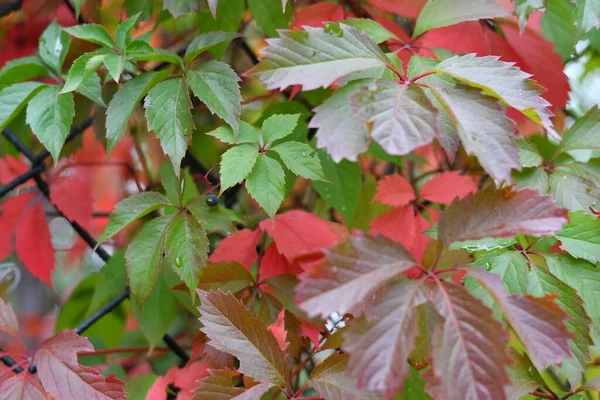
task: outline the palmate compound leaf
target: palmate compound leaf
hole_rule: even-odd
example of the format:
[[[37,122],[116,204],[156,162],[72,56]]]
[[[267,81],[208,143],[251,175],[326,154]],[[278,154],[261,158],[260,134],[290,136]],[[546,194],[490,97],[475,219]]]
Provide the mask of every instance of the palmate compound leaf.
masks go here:
[[[240,372],[262,382],[269,382],[281,387],[288,382],[288,371],[286,358],[273,334],[266,326],[260,317],[254,315],[237,299],[230,293],[226,293],[220,290],[208,292],[197,290],[202,305],[198,309],[201,314],[200,320],[204,326],[201,330],[211,339],[210,343],[214,348],[231,354],[240,360]]]
[[[79,336],[75,331],[64,330],[44,342],[33,358],[33,362],[38,368],[38,375],[46,390],[51,393],[58,399],[72,399],[123,400],[127,398],[124,389],[124,382],[117,379],[112,375],[105,378],[95,369],[79,364],[77,360],[77,353],[88,351],[94,351],[94,348],[87,338]]]
[[[384,237],[360,235],[356,237],[351,237],[345,242],[325,251],[325,258],[311,266],[309,270],[300,276],[301,281],[298,286],[296,299],[300,308],[310,316],[320,316],[325,318],[334,312],[344,314],[351,312],[357,316],[362,312],[361,307],[377,289],[393,278],[398,276],[415,264],[412,258],[405,248],[399,244]]]
[[[565,325],[565,320],[570,318],[555,300],[557,295],[548,295],[538,298],[527,296],[509,296],[504,289],[504,285],[498,275],[488,272],[483,269],[471,269],[468,274],[473,277],[489,292],[501,309],[510,324],[525,347],[533,363],[538,370],[542,370],[551,365],[559,364],[566,358],[571,358],[568,341],[572,336]]]
[[[402,84],[388,79],[380,79],[366,86],[359,86],[355,92],[350,96],[352,108],[357,117],[365,123],[372,124],[370,136],[390,155],[404,155],[423,145],[431,143],[436,135],[436,111],[432,104],[419,86]]]
[[[460,285],[445,282],[438,284],[431,301],[437,312],[445,319],[442,332],[434,337],[433,352],[433,372],[440,385],[439,389],[444,393],[445,398],[453,400],[474,400],[478,399],[495,400],[505,400],[504,390],[509,383],[506,368],[510,361],[506,353],[508,335],[501,324],[493,318],[492,311]]]
[[[267,39],[268,46],[261,51],[264,56],[261,61],[250,73],[256,76],[270,89],[283,89],[293,85],[302,85],[304,90],[310,90],[329,86],[343,76],[353,72],[386,65],[389,61],[385,55],[368,35],[348,25],[341,24],[338,29],[330,29],[305,27],[305,31],[293,31],[285,30],[279,31],[280,38]]]
[[[475,194],[471,194],[462,199],[453,201],[439,219],[438,236],[440,241],[446,245],[456,241],[474,240],[492,237],[513,237],[520,233],[536,236],[551,235],[559,231],[567,221],[567,211],[557,207],[549,196],[540,196],[537,191],[526,189],[515,191],[511,187],[503,189],[488,188]]]
[[[363,317],[353,322],[350,329],[345,335],[345,342],[342,348],[350,354],[348,369],[348,375],[356,379],[358,388],[365,390],[382,392],[388,399],[402,391],[404,381],[409,371],[407,360],[415,346],[415,339],[418,333],[418,306],[428,301],[428,285],[422,280],[401,280],[385,290],[382,299],[369,309],[368,318]]]
[[[480,164],[492,177],[498,186],[502,181],[511,182],[511,169],[521,169],[518,145],[514,141],[514,125],[506,116],[500,104],[494,99],[485,95],[479,89],[472,89],[465,86],[447,87],[439,87],[429,86],[444,108],[455,127],[458,135],[467,153],[476,156]]]
[[[347,376],[348,362],[348,354],[341,354],[336,352],[329,356],[315,367],[309,378],[309,386],[315,389],[324,399],[331,400],[381,400],[384,398],[379,394],[375,393],[361,392],[357,389],[355,382]]]

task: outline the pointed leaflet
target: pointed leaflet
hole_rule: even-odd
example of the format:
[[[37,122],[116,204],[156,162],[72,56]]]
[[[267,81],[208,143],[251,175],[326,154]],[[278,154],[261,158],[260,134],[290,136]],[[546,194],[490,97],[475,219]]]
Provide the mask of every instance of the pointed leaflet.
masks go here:
[[[111,48],[115,48],[116,45],[112,38],[105,28],[101,25],[95,24],[82,24],[62,29],[71,35],[80,39],[94,43],[104,47]]]
[[[352,109],[350,102],[350,97],[356,87],[352,85],[348,85],[338,90],[322,104],[315,108],[315,114],[309,124],[309,128],[316,128],[317,146],[319,148],[325,149],[335,163],[339,163],[342,159],[347,159],[351,161],[357,161],[358,155],[368,150],[368,132],[366,126],[357,118]]]
[[[566,208],[571,211],[583,210],[588,211],[590,207],[594,207],[600,200],[600,186],[588,179],[575,175],[571,175],[572,171],[567,169],[564,173],[559,166],[549,178],[549,192],[557,205]]]
[[[21,373],[0,383],[0,400],[52,400],[54,397],[45,392],[38,380],[31,373]]]
[[[581,32],[587,32],[595,28],[600,28],[600,1],[596,0],[576,0],[577,8],[577,18]]]
[[[0,90],[15,83],[22,82],[31,79],[50,75],[46,66],[38,56],[30,56],[11,60],[5,63],[3,67],[0,70]]]
[[[19,113],[28,102],[34,96],[41,90],[47,86],[36,82],[24,82],[12,85],[0,90],[0,130],[3,130]]]
[[[51,241],[51,235],[45,213],[41,202],[32,203],[34,195],[30,195],[31,199],[28,205],[28,208],[22,215],[17,226],[15,245],[16,250],[19,257],[29,272],[42,281],[52,287],[52,272],[55,266],[54,257],[54,248]]]
[[[567,214],[566,210],[558,208],[549,196],[540,196],[536,191],[525,189],[516,192],[511,188],[500,189],[488,188],[480,192],[469,195],[461,200],[453,201],[439,219],[439,238],[446,246],[456,241],[472,240],[490,237],[510,237],[523,233],[534,236],[550,235],[560,230],[567,221]]]
[[[160,83],[150,90],[144,102],[144,106],[148,123],[148,129],[155,131],[160,140],[162,149],[170,158],[175,170],[177,177],[179,174],[181,161],[187,149],[188,136],[191,132],[194,126],[190,111],[192,104],[189,95],[187,86],[183,78],[178,78],[165,81]]]
[[[297,126],[300,114],[275,114],[265,120],[262,125],[260,133],[260,137],[263,142],[262,144],[268,148],[276,140],[289,136]]]
[[[280,163],[263,153],[259,155],[253,168],[246,180],[246,187],[249,193],[265,211],[270,217],[274,216],[277,210],[283,201],[285,192],[285,175]]]
[[[111,100],[106,113],[106,125],[107,153],[110,154],[115,147],[124,136],[131,114],[137,105],[153,86],[165,79],[171,74],[167,71],[160,72],[150,72],[139,75],[131,80],[124,84]]]
[[[104,64],[113,80],[118,83],[120,81],[120,77],[123,72],[125,65],[125,59],[124,55],[112,54],[107,54],[103,60]]]
[[[483,95],[478,89],[469,89],[465,87],[447,88],[430,87],[443,105],[456,128],[459,136],[468,154],[475,155],[482,166],[493,178],[498,186],[502,181],[511,182],[511,169],[521,169],[518,147],[514,141],[514,126],[506,116],[501,106],[493,98]]]
[[[123,400],[127,397],[123,390],[125,384],[112,375],[105,378],[95,369],[79,364],[77,360],[77,353],[84,352],[93,352],[94,348],[87,338],[79,337],[74,330],[70,331],[64,330],[44,342],[33,358],[33,362],[38,368],[38,375],[45,388],[55,396],[61,399],[82,398],[104,400]]]
[[[561,242],[561,248],[565,250],[575,257],[585,259],[594,264],[600,261],[600,218],[594,215],[581,211],[577,211],[569,214],[570,221],[562,230],[555,235]]]
[[[97,243],[101,243],[108,239],[130,224],[153,211],[171,204],[165,196],[156,192],[143,192],[131,196],[123,200],[116,205],[114,211],[110,214],[109,221],[103,233]]]
[[[293,173],[308,179],[314,180],[327,181],[322,169],[320,161],[314,150],[308,145],[304,143],[294,142],[287,142],[276,145],[272,148],[281,158],[286,167]]]
[[[257,129],[251,125],[244,121],[240,121],[240,127],[239,131],[236,135],[231,128],[227,126],[223,126],[219,127],[213,131],[207,133],[207,135],[212,136],[220,140],[221,142],[229,144],[254,143],[259,143],[259,133]]]
[[[325,251],[326,257],[317,263],[312,264],[309,270],[300,277],[301,281],[297,289],[297,300],[299,307],[311,316],[321,316],[325,318],[334,312],[344,314],[351,312],[360,315],[360,306],[372,296],[374,292],[391,279],[398,276],[414,265],[414,261],[405,249],[401,245],[383,237],[374,237],[363,235],[356,237],[351,237],[345,242],[331,249]]]
[[[98,74],[94,71],[91,75],[86,78],[78,88],[77,91],[79,93],[91,100],[101,107],[106,108],[107,106],[102,97],[102,88]]]
[[[187,213],[180,213],[172,219],[167,228],[165,238],[166,256],[176,272],[181,278],[191,291],[197,286],[200,274],[200,269],[205,266],[209,249],[208,239],[206,233],[196,218]]]
[[[244,393],[244,388],[238,386],[242,379],[238,371],[226,369],[218,370],[213,369],[209,370],[210,376],[204,378],[198,381],[198,386],[195,392],[195,396],[192,400],[230,400],[243,393]]]
[[[363,121],[372,125],[371,136],[375,142],[379,143],[386,152],[392,155],[404,155],[421,146],[433,141],[436,134],[436,111],[433,106],[419,86],[402,84],[388,79],[380,79],[367,86],[360,86],[351,96],[351,105],[357,117]]]
[[[279,386],[286,385],[288,378],[288,370],[285,356],[279,347],[275,338],[260,318],[254,315],[238,300],[230,293],[219,291],[208,292],[197,290],[202,305],[198,308],[201,314],[200,320],[205,326],[201,329],[211,339],[210,344],[217,349],[231,354],[240,360],[240,372],[261,382],[271,382]]]
[[[252,144],[245,144],[245,143],[231,148],[221,155],[220,171],[221,177],[221,187],[220,192],[222,193],[227,189],[241,182],[248,177],[254,166],[259,156],[258,148]]]
[[[422,9],[417,20],[413,37],[418,36],[427,31],[432,29],[455,24],[459,22],[481,19],[501,17],[506,16],[511,14],[509,10],[499,5],[497,0],[429,0]]]
[[[596,104],[582,117],[577,119],[573,125],[563,134],[562,140],[560,147],[562,151],[578,150],[581,149],[600,150],[600,136],[598,133],[600,130],[600,110]]]
[[[537,122],[545,122],[549,115],[547,109],[550,104],[540,96],[544,89],[533,81],[529,80],[531,75],[514,66],[514,63],[503,62],[496,56],[476,57],[475,53],[461,56],[455,56],[443,61],[435,66],[435,71],[447,74],[474,87],[481,89],[484,93],[497,98],[504,103],[520,111]]]
[[[355,382],[346,375],[348,364],[348,355],[335,352],[317,365],[310,375],[308,385],[316,390],[324,399],[331,400],[380,400],[384,398],[376,393],[358,392]]]
[[[442,334],[434,338],[433,361],[433,369],[435,376],[441,380],[441,388],[447,397],[452,400],[475,399],[504,400],[504,389],[509,383],[506,366],[510,363],[505,351],[508,335],[500,323],[492,317],[492,312],[479,300],[474,297],[463,287],[455,283],[439,283],[431,302],[438,312],[445,320]]]
[[[257,245],[261,236],[261,231],[259,230],[252,231],[248,229],[244,229],[230,235],[220,241],[218,246],[209,258],[209,261],[215,263],[225,261],[236,262],[244,266],[249,272],[253,263],[257,261],[258,257],[256,250]]]
[[[154,288],[161,270],[161,266],[165,244],[165,232],[172,216],[163,216],[146,223],[129,245],[125,256],[127,263],[127,272],[132,294],[136,301],[140,303],[150,295]]]
[[[563,359],[571,357],[567,340],[572,337],[565,326],[565,320],[569,319],[568,314],[563,311],[555,300],[558,295],[549,295],[539,298],[528,296],[508,296],[505,291],[504,286],[498,275],[488,272],[483,269],[471,269],[469,275],[475,278],[492,296],[499,306],[526,349],[537,370],[542,370],[551,365],[561,363]]]
[[[39,56],[52,70],[60,76],[62,73],[62,66],[70,46],[71,40],[70,36],[62,30],[60,25],[59,25],[53,20],[44,31],[39,40]]]
[[[202,33],[193,40],[188,46],[184,58],[186,65],[189,65],[197,56],[210,49],[214,46],[223,42],[232,40],[239,36],[237,33],[223,32],[208,32],[206,33]]]
[[[197,68],[188,72],[187,77],[189,85],[195,96],[199,98],[208,108],[214,114],[216,114],[231,126],[236,134],[239,129],[239,120],[241,112],[241,103],[242,99],[239,86],[240,79],[238,76],[228,64],[215,61],[209,61],[202,64]]]
[[[260,223],[259,227],[270,235],[277,245],[278,250],[286,257],[289,263],[294,263],[297,258],[329,248],[339,243],[343,238],[333,230],[331,223],[320,218],[311,213],[306,212],[299,210],[294,210],[276,216],[273,220],[265,220]]]
[[[388,175],[378,182],[377,190],[377,194],[373,199],[373,201],[377,201],[384,204],[392,206],[403,206],[409,204],[409,202],[416,199],[414,190],[411,184],[403,176],[396,174],[392,175]]]
[[[368,318],[364,318],[354,321],[350,329],[345,335],[345,341],[342,348],[350,354],[348,375],[356,379],[358,387],[366,390],[382,392],[389,398],[395,394],[402,392],[403,383],[408,371],[409,366],[407,360],[415,345],[415,339],[418,333],[417,322],[417,307],[427,301],[427,292],[425,281],[402,280],[390,287],[385,293],[383,298],[369,310]]]
[[[460,175],[460,171],[443,171],[435,176],[424,184],[419,191],[419,198],[427,201],[444,204],[449,204],[457,197],[462,198],[469,194],[477,192],[477,186],[471,177],[466,175]]]
[[[261,51],[264,56],[259,64],[250,72],[255,75],[270,89],[284,89],[292,85],[303,85],[303,90],[310,90],[329,86],[341,77],[352,72],[385,65],[389,61],[384,54],[366,33],[357,31],[355,28],[342,24],[335,33],[322,28],[305,27],[306,31],[293,31],[285,30],[279,31],[280,38],[267,39],[268,46]]]
[[[135,14],[130,17],[126,20],[119,23],[115,32],[115,39],[117,46],[120,50],[125,50],[132,41],[132,31],[136,24],[141,14]]]

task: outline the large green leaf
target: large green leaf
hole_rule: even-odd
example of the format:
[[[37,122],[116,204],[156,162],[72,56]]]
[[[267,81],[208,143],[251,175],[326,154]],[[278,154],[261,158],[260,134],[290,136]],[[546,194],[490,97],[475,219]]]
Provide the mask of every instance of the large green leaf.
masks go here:
[[[338,30],[328,30],[321,28],[306,27],[306,31],[292,31],[284,30],[279,32],[280,38],[269,40],[269,46],[262,51],[264,56],[259,65],[251,71],[270,89],[283,89],[292,85],[303,85],[303,90],[310,90],[329,86],[339,78],[352,72],[384,65],[390,61],[367,34],[347,25],[341,24]]]
[[[138,303],[142,303],[153,291],[160,273],[165,247],[165,235],[166,229],[172,217],[170,216],[163,216],[146,223],[129,245],[125,256],[127,261],[127,269],[132,296]]]
[[[269,37],[276,36],[278,29],[288,29],[293,16],[292,7],[288,8],[285,12],[281,6],[281,0],[248,0],[248,7],[252,16],[256,22]]]
[[[165,79],[170,75],[166,70],[160,72],[150,72],[138,76],[124,84],[112,99],[106,112],[106,126],[107,152],[110,153],[123,137],[126,129],[128,125],[130,116],[137,105],[153,86]]]
[[[61,150],[70,131],[70,127],[74,116],[74,102],[72,93],[59,94],[60,87],[56,86],[50,86],[41,90],[28,104],[26,118],[33,131],[38,138],[50,152],[55,161],[58,160]]]
[[[275,141],[286,137],[292,134],[298,123],[300,115],[298,114],[275,114],[265,120],[262,125],[260,136],[263,142],[262,144],[267,148]]]
[[[596,215],[589,214],[584,211],[576,211],[569,214],[570,221],[562,230],[555,235],[561,242],[561,247],[575,257],[584,259],[592,263],[597,263],[600,259],[600,220]]]
[[[600,150],[600,110],[596,104],[583,116],[577,119],[573,125],[563,134],[563,138],[560,147],[562,151],[578,150],[583,149]]]
[[[568,0],[532,0],[538,2],[547,3],[540,25],[542,29],[543,35],[546,39],[554,44],[554,48],[558,54],[562,57],[565,62],[569,61],[574,50],[576,42],[579,40],[578,35],[577,28],[575,24],[575,12],[576,6]]]
[[[45,30],[39,40],[39,54],[43,61],[56,73],[60,75],[63,63],[68,52],[71,41],[70,36],[65,32],[61,28],[54,20]]]
[[[319,158],[315,151],[308,145],[304,143],[294,142],[287,142],[276,145],[272,148],[281,158],[283,162],[290,171],[297,175],[301,176],[307,179],[326,181]]]
[[[130,224],[155,210],[171,205],[168,199],[162,194],[155,192],[143,192],[131,196],[121,201],[115,206],[115,210],[109,215],[109,222],[98,242],[101,243],[108,239]]]
[[[489,18],[503,17],[511,14],[509,10],[499,5],[497,0],[429,0],[422,9],[417,20],[413,36],[418,36],[429,30],[458,23],[465,21]]]
[[[170,158],[173,164],[176,175],[179,176],[181,161],[185,154],[192,129],[194,128],[191,112],[192,104],[189,95],[188,88],[183,78],[177,78],[168,80],[160,83],[150,90],[144,102],[149,129],[154,130],[160,140],[162,149]]]
[[[81,56],[74,61],[67,75],[66,81],[60,93],[64,93],[76,90],[81,85],[85,79],[93,74],[104,62],[106,55],[99,52],[95,52],[91,53],[87,53]]]
[[[46,76],[50,73],[49,72],[46,66],[38,56],[26,57],[8,61],[0,70],[0,90],[7,86],[30,79]]]
[[[283,201],[285,192],[285,174],[280,164],[275,160],[263,153],[259,155],[253,168],[246,180],[246,187],[249,193],[267,213],[270,217],[274,217],[277,210]]]
[[[237,133],[239,129],[239,119],[241,112],[241,101],[242,99],[238,82],[241,80],[238,76],[228,64],[223,63],[216,61],[209,61],[201,65],[197,68],[188,72],[188,82],[193,92],[209,109],[212,113],[216,114],[228,123],[233,129]]]
[[[201,268],[205,266],[207,260],[209,248],[208,238],[205,231],[195,217],[187,213],[183,212],[174,217],[167,228],[165,239],[166,249],[166,255],[174,270],[188,287],[192,293],[198,284]]]
[[[245,143],[231,148],[222,154],[220,166],[221,182],[221,193],[228,188],[231,187],[247,178],[254,166],[259,155],[257,147],[253,145]]]
[[[106,107],[105,103],[102,96],[102,88],[99,76],[95,71],[91,75],[86,78],[82,84],[78,87],[77,92],[83,95],[93,101],[97,104],[102,107]]]
[[[47,86],[36,82],[22,82],[6,87],[0,90],[0,130],[2,130],[10,123],[12,119],[16,117],[34,95]]]
[[[102,25],[96,24],[83,24],[81,25],[77,25],[63,29],[71,35],[80,39],[94,43],[104,47],[111,48],[115,48],[116,44],[106,29]]]

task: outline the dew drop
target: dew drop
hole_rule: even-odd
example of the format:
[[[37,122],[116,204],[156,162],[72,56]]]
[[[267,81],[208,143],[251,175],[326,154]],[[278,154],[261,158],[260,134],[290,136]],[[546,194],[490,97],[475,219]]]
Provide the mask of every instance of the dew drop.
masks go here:
[[[177,268],[182,267],[182,258],[179,256],[177,256],[175,260],[175,264]]]

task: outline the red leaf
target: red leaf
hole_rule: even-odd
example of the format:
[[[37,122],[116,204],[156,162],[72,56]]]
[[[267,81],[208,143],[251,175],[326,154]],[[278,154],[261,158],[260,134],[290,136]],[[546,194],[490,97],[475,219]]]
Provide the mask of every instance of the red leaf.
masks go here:
[[[3,211],[0,215],[0,259],[6,259],[13,251],[13,237],[22,214],[29,204],[35,197],[33,194],[24,194],[8,198],[2,205]]]
[[[393,206],[402,206],[406,205],[411,201],[416,199],[414,190],[411,184],[401,175],[389,175],[378,182],[378,192],[372,201],[376,201]]]
[[[417,18],[421,10],[427,1],[425,0],[367,0],[373,7],[378,8],[382,10],[391,12],[411,18]]]
[[[343,20],[345,18],[344,9],[344,5],[330,2],[321,2],[302,8],[295,13],[292,23],[292,27],[300,29],[304,26],[322,27],[323,23],[327,21],[331,21],[334,22]]]
[[[94,199],[93,198],[89,181],[84,180],[82,177],[76,175],[74,176],[62,176],[56,179],[51,185],[51,200],[58,208],[69,220],[77,222],[84,227],[88,227],[92,217]]]
[[[297,275],[303,271],[298,264],[290,264],[284,256],[280,254],[275,243],[272,243],[267,249],[261,260],[259,271],[260,280],[261,282],[272,277],[285,274]]]
[[[209,258],[210,262],[215,263],[223,261],[228,261],[237,262],[245,267],[249,270],[253,263],[257,262],[258,256],[256,250],[261,234],[260,230],[252,231],[248,229],[243,229],[222,240],[214,252]]]
[[[53,287],[51,275],[55,265],[54,260],[54,250],[51,240],[51,236],[43,207],[41,202],[36,202],[24,211],[17,227],[16,238],[16,248],[19,258],[30,272],[39,279],[44,282]]]
[[[173,384],[182,390],[177,394],[177,400],[189,400],[193,398],[194,392],[198,385],[198,381],[203,378],[209,376],[209,363],[206,361],[201,361],[186,365],[184,368],[180,369],[175,366],[176,370],[175,378]]]
[[[285,310],[282,309],[278,315],[277,319],[272,324],[267,327],[272,332],[275,337],[280,348],[285,351],[289,344],[286,340],[287,333],[284,322]]]
[[[24,161],[23,157],[19,158],[19,159],[8,156],[0,160],[0,183],[6,184],[21,175],[28,171],[28,167]],[[29,181],[19,187],[33,185],[32,181]]]
[[[167,396],[166,392],[168,385],[173,383],[175,379],[176,374],[178,370],[177,365],[168,371],[164,376],[160,376],[156,379],[146,395],[146,400],[166,400]]]
[[[310,213],[298,210],[294,210],[283,214],[277,215],[274,219],[265,220],[260,223],[260,228],[266,231],[274,240],[280,252],[287,258],[288,262],[293,263],[298,257],[312,253],[318,252],[331,247],[340,242],[343,238],[332,229],[330,223]]]
[[[312,324],[305,322],[301,322],[300,327],[302,334],[303,337],[307,337],[317,348],[320,348],[319,337],[320,339],[320,328]]]
[[[94,348],[87,338],[77,335],[75,330],[63,330],[44,342],[35,355],[33,361],[38,368],[38,375],[46,390],[50,392],[58,399],[86,399],[109,400],[125,400],[124,382],[115,378],[114,374],[106,378],[95,369],[81,365],[77,362],[77,353],[94,351]]]
[[[0,400],[50,400],[54,398],[44,391],[40,384],[34,376],[28,373],[20,373],[5,381],[0,386]]]
[[[421,199],[437,203],[448,204],[457,197],[461,198],[469,194],[477,191],[477,187],[470,176],[462,175],[457,171],[445,171],[438,174],[422,186],[419,193]]]

